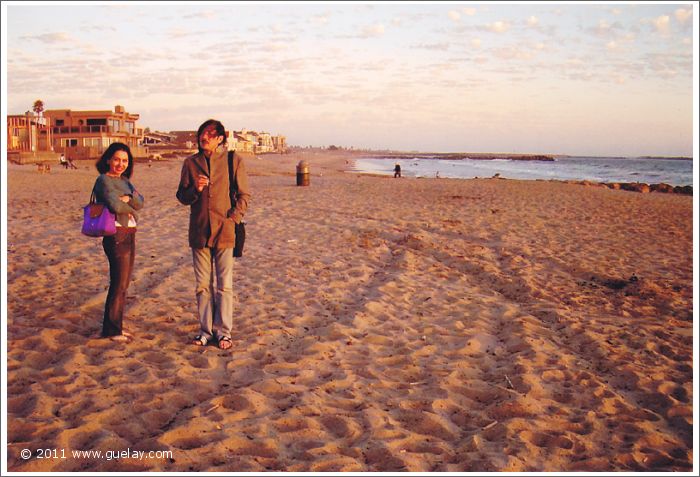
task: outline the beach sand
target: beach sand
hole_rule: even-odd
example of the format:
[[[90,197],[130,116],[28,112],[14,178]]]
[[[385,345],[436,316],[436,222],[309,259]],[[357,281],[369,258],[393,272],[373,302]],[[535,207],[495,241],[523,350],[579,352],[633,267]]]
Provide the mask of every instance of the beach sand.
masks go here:
[[[98,339],[108,281],[108,265],[99,240],[80,235],[83,209],[97,174],[92,166],[81,162],[77,171],[54,168],[50,174],[39,174],[34,166],[8,165],[8,388],[8,470],[13,471],[255,471],[693,471],[692,197],[669,194],[644,194],[555,182],[503,180],[397,179],[349,173],[352,156],[308,153],[248,159],[253,198],[249,211],[244,257],[236,262],[234,347],[227,351],[189,344],[197,329],[191,252],[187,244],[188,209],[175,200],[181,161],[137,163],[133,182],[147,200],[138,225],[136,266],[128,295],[124,327],[136,336],[127,344]],[[303,158],[311,165],[311,186],[296,187],[295,164]],[[107,458],[107,451],[146,451],[145,458]],[[77,450],[103,451],[102,457],[73,457]],[[31,450],[32,458],[22,459],[22,449]]]

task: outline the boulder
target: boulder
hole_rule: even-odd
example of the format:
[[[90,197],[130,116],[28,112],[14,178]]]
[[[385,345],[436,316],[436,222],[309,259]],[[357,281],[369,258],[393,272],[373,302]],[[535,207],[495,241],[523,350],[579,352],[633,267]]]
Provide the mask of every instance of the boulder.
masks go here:
[[[674,191],[674,187],[668,184],[664,183],[660,183],[658,184],[652,184],[650,187],[652,192],[671,193],[675,192]]]
[[[645,193],[650,193],[650,187],[646,183],[642,183],[636,182],[638,183],[621,183],[619,187],[623,190]]]
[[[693,191],[692,186],[688,185],[689,186],[678,186],[674,187],[674,193],[686,195],[693,195]]]

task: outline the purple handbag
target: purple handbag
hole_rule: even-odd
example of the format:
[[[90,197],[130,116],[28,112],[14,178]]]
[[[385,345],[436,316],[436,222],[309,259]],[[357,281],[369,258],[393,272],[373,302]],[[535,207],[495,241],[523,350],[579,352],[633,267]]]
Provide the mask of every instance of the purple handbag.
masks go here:
[[[85,235],[92,237],[110,236],[116,234],[116,217],[105,204],[96,203],[94,191],[92,192],[90,203],[84,207],[84,218],[81,232]]]

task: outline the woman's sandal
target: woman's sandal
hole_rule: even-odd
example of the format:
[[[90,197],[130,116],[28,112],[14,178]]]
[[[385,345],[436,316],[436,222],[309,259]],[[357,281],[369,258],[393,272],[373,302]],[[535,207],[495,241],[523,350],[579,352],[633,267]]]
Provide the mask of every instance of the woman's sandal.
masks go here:
[[[198,336],[195,336],[192,343],[198,346],[205,346],[208,344],[208,340],[205,336],[201,335],[196,335]]]
[[[232,346],[232,342],[230,337],[224,336],[220,338],[219,337],[218,344],[219,349],[226,350],[231,348]]]

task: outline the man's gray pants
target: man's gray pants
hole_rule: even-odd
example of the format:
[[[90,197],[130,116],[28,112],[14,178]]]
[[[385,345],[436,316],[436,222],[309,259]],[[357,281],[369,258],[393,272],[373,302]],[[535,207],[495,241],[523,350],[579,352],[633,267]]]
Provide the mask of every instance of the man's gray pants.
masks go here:
[[[196,295],[201,335],[208,340],[215,338],[231,337],[233,318],[233,295],[232,284],[234,260],[232,248],[205,248],[199,249],[193,248],[193,261],[196,284]],[[213,282],[214,272],[216,276],[216,289]]]

